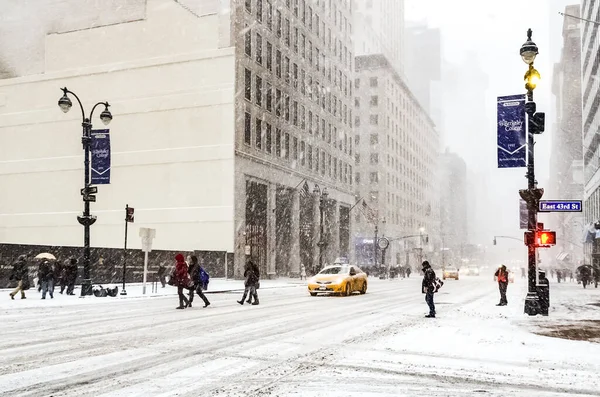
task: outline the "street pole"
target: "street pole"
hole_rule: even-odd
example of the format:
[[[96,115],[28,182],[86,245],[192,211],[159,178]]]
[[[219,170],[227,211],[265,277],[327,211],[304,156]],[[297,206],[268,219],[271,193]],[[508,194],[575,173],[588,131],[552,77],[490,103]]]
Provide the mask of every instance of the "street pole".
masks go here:
[[[373,245],[374,249],[374,262],[375,268],[378,268],[378,224],[375,225],[374,234],[374,241]]]
[[[94,112],[97,106],[101,105],[105,106],[104,111],[100,114],[100,118],[106,126],[112,121],[112,115],[108,109],[109,105],[108,102],[98,102],[93,106],[89,117],[86,117],[84,109],[81,101],[76,94],[66,88],[61,88],[63,95],[59,100],[58,105],[65,114],[72,108],[72,102],[67,94],[70,94],[76,98],[81,110],[82,118],[82,144],[84,152],[84,187],[80,193],[83,197],[84,207],[82,216],[77,217],[78,221],[84,228],[83,278],[81,286],[81,296],[93,295],[90,271],[91,253],[90,228],[96,221],[96,217],[90,214],[90,202],[96,200],[96,196],[92,195],[98,190],[91,187],[91,177],[90,160],[92,137],[91,138],[92,125],[91,120]]]
[[[323,267],[323,251],[324,241],[323,237],[324,233],[324,199],[322,194],[321,194],[319,206],[320,214],[320,233],[318,245],[319,245],[319,269],[316,270],[320,272]]]
[[[125,282],[126,280],[126,273],[127,251],[128,228],[129,219],[128,221],[128,210],[129,208],[127,203],[126,206],[126,214],[125,223],[124,242],[123,261],[122,284],[122,288],[121,295],[127,295]]]

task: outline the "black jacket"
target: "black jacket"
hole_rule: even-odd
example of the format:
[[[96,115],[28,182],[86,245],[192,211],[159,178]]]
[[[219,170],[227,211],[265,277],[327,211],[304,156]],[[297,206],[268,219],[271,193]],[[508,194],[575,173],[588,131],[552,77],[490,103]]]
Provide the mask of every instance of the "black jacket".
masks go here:
[[[39,281],[47,281],[54,280],[54,273],[52,265],[48,262],[43,262],[39,265],[38,276]]]
[[[436,290],[435,289],[434,283],[436,278],[436,275],[434,271],[431,267],[428,267],[423,270],[424,272],[424,277],[422,283],[422,292],[425,293],[424,290],[427,289],[427,292],[432,293]]]
[[[28,265],[26,261],[24,260],[20,260],[16,262],[15,262],[13,266],[13,270],[11,275],[11,279],[19,281],[20,280],[27,280],[29,275]]]
[[[78,272],[78,268],[77,264],[70,264],[70,263],[65,266],[64,271],[65,280],[69,283],[70,282],[75,282],[77,278]]]
[[[195,287],[199,284],[199,271],[200,267],[198,263],[191,262],[188,268],[188,273],[190,277]]]

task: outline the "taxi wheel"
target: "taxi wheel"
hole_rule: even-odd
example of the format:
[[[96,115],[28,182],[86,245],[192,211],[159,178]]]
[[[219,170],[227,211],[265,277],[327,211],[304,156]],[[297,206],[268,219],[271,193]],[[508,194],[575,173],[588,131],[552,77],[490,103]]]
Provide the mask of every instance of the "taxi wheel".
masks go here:
[[[365,281],[362,285],[360,292],[360,294],[366,294],[367,290],[367,284]]]
[[[310,295],[314,297],[318,295],[317,294],[316,292],[310,292]]]
[[[351,289],[350,283],[347,283],[345,289],[345,296],[350,296],[352,292]]]

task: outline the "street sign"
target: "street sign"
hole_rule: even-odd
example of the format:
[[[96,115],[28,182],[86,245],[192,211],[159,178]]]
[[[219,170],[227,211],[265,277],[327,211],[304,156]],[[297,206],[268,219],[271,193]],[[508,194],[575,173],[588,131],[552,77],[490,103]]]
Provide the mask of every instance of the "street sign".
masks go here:
[[[559,200],[541,200],[539,203],[539,212],[582,212],[582,200],[571,200],[567,201]]]
[[[83,201],[86,202],[96,202],[96,196],[94,195],[84,195],[83,197]]]
[[[98,192],[98,188],[95,186],[90,186],[86,188],[82,188],[79,193],[83,196],[84,195],[97,194]]]

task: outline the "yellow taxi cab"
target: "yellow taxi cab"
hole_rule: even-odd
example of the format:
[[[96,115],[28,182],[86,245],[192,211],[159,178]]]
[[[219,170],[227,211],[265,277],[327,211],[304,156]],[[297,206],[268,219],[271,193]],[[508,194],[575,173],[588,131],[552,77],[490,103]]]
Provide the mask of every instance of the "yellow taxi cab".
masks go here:
[[[326,267],[313,277],[308,280],[308,290],[311,296],[315,296],[320,293],[329,294],[339,294],[348,296],[357,291],[361,294],[365,294],[367,290],[367,274],[356,266],[347,264],[336,264]]]

